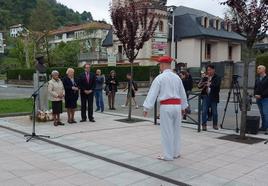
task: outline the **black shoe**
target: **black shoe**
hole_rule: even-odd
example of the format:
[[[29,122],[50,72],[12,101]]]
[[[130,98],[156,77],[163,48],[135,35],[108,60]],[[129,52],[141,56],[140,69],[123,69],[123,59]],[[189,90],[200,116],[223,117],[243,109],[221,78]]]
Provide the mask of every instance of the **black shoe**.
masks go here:
[[[266,129],[264,128],[259,128],[259,131],[266,131]]]
[[[202,129],[203,131],[207,131],[207,126],[206,125],[202,125]]]
[[[71,121],[72,124],[76,123],[78,123],[74,120]]]
[[[86,122],[86,119],[82,119],[82,120],[79,121],[81,122]]]
[[[93,119],[89,119],[90,122],[95,122],[95,120]]]
[[[213,129],[215,130],[219,130],[218,126],[217,125],[213,125]]]
[[[56,123],[59,125],[63,125],[61,126],[65,125],[65,124],[59,121],[59,122]]]
[[[96,109],[95,112],[101,111],[100,110],[100,109]]]
[[[111,110],[117,110],[115,108],[111,108]]]

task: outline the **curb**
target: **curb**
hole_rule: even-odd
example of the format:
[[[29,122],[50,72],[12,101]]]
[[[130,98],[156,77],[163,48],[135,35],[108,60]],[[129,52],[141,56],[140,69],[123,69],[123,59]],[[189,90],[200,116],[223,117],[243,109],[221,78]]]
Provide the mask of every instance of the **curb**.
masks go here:
[[[12,113],[0,114],[0,118],[9,117],[24,116],[31,115],[31,113],[27,112],[22,112],[20,113]]]

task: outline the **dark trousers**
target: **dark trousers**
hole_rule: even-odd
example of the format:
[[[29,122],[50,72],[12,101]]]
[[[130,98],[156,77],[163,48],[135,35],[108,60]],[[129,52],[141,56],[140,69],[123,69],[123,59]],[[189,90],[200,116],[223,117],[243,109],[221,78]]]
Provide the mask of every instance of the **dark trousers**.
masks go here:
[[[82,94],[81,95],[81,117],[84,121],[85,120],[87,119],[86,112],[87,108],[88,110],[88,117],[89,121],[90,119],[94,119],[93,114],[93,104],[94,94],[92,93],[88,95]]]

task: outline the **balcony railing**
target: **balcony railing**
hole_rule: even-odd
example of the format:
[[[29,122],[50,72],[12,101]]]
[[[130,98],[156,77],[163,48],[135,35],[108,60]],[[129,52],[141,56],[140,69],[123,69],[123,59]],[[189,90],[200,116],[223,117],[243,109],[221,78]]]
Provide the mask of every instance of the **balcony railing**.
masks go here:
[[[106,60],[104,61],[108,60],[107,54],[94,52],[90,52],[92,53],[85,53],[79,54],[78,58],[80,62],[81,61],[91,61]]]

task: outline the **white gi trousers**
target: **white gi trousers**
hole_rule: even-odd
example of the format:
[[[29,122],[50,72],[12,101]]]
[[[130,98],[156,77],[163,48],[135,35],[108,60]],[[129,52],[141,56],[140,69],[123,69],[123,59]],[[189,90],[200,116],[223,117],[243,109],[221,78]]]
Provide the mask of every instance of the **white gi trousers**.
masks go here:
[[[176,157],[180,155],[181,147],[181,137],[180,133],[181,121],[181,105],[160,105],[160,120],[161,138],[161,142],[163,147],[164,157],[165,160],[173,160],[175,156]]]

